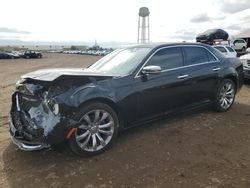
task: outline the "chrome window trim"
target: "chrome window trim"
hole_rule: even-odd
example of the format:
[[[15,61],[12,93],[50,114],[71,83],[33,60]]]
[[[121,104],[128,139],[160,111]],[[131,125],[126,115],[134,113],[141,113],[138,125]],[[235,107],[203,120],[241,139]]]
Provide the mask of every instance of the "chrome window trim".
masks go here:
[[[136,74],[134,78],[139,78],[142,76],[138,74],[141,72],[141,71],[152,57],[153,56],[159,51],[164,49],[176,47],[199,47],[203,48],[209,52],[216,60],[217,61],[211,61],[207,62],[199,63],[196,64],[183,66],[170,69],[166,69],[161,71],[161,72],[165,72],[181,69],[185,68],[190,67],[201,65],[213,63],[219,62],[219,59],[213,54],[215,53],[213,53],[207,48],[203,46],[193,45],[175,45],[171,46],[168,46],[162,47],[158,49],[152,54],[150,56],[141,67],[137,73]]]
[[[201,65],[215,63],[219,61],[210,61],[212,62],[207,62],[201,63],[190,65],[179,67],[171,69],[167,69],[160,71],[162,72],[166,72],[170,71],[175,70],[186,68],[193,67],[193,66],[197,66]]]

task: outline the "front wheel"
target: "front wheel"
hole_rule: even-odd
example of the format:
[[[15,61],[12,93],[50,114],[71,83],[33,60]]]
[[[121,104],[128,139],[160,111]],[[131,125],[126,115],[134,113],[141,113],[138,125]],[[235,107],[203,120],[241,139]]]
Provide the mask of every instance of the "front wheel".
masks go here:
[[[232,80],[228,79],[224,79],[218,88],[216,92],[215,101],[215,109],[218,111],[222,112],[226,111],[231,108],[231,107],[233,104],[235,99],[236,89],[235,84]]]
[[[80,124],[72,135],[69,141],[70,147],[73,152],[77,154],[82,156],[87,155],[94,155],[99,153],[105,150],[110,147],[116,138],[118,133],[119,123],[118,118],[114,110],[109,106],[103,103],[96,102],[92,102],[81,108],[79,113],[77,115],[77,119],[79,119]]]

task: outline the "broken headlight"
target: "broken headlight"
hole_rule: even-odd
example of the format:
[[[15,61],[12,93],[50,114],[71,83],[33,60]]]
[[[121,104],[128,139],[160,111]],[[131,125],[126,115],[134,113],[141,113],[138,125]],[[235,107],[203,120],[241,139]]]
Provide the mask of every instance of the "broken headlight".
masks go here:
[[[55,99],[53,98],[49,98],[48,93],[47,91],[43,93],[43,102],[45,106],[45,107],[49,108],[49,110],[53,112],[54,115],[58,115],[59,113],[59,105]]]
[[[54,114],[54,115],[58,115],[59,113],[59,104],[54,100],[56,99],[51,99],[49,100],[48,101],[48,106],[50,109]]]

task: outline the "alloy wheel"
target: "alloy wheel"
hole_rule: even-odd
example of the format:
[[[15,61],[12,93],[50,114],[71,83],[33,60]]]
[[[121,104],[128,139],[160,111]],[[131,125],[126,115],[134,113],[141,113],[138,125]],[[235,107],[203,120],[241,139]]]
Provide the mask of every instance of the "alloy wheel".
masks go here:
[[[219,97],[219,101],[220,105],[223,109],[229,109],[232,104],[234,100],[235,92],[235,90],[233,84],[229,82],[226,82],[223,86],[220,91]]]
[[[89,152],[93,152],[98,151],[104,148],[111,140],[114,133],[115,128],[114,127],[114,120],[110,113],[104,110],[97,109],[91,111],[84,114],[80,120],[81,125],[79,126],[75,132],[75,138],[77,143],[80,148],[84,150]]]

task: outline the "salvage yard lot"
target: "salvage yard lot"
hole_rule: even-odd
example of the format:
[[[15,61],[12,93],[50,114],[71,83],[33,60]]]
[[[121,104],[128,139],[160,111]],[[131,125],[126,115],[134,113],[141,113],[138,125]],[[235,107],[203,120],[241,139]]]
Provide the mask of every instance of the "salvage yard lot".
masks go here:
[[[163,120],[156,121],[144,126],[131,129],[120,134],[116,143],[111,149],[97,156],[82,158],[73,154],[66,148],[55,150],[32,152],[24,152],[19,150],[11,143],[8,131],[7,116],[10,106],[12,93],[16,82],[22,74],[42,68],[86,67],[100,58],[96,56],[90,56],[63,54],[45,54],[43,59],[34,59],[0,60],[0,183],[0,187],[103,187],[164,187],[198,187],[211,188],[250,187],[250,85],[245,85],[237,96],[234,106],[227,113],[215,113],[210,108],[183,114]]]

